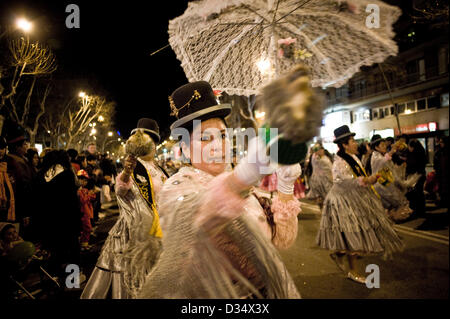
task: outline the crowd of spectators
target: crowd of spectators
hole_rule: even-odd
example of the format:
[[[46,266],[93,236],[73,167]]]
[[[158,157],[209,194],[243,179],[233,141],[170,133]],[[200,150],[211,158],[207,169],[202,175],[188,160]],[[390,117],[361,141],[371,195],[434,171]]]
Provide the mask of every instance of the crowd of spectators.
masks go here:
[[[80,265],[80,255],[91,248],[89,242],[91,234],[95,234],[95,226],[99,219],[99,213],[103,203],[111,202],[114,183],[117,174],[116,165],[108,155],[98,153],[95,144],[91,143],[82,153],[74,149],[65,150],[45,148],[40,154],[36,149],[31,148],[25,131],[18,126],[2,134],[0,138],[0,228],[1,232],[0,245],[0,263],[4,261],[15,244],[23,241],[32,243],[38,250],[47,252],[46,270],[61,281],[67,275],[65,271],[68,264]]]

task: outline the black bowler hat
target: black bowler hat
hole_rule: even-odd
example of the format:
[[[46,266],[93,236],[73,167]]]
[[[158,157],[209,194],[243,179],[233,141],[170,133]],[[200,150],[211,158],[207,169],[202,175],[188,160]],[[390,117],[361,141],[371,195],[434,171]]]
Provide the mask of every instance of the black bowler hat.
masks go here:
[[[231,110],[230,104],[218,104],[211,85],[205,81],[199,81],[186,84],[175,90],[169,98],[170,106],[172,111],[170,115],[176,116],[177,120],[170,127],[172,130],[178,127],[183,127],[188,128],[192,120],[205,120],[216,117],[223,118],[230,114]]]
[[[159,143],[160,140],[159,129],[157,122],[152,119],[148,118],[142,118],[138,121],[137,126],[137,128],[136,128],[131,131],[131,135],[133,135],[138,129],[142,130],[147,133],[154,139],[155,143]]]
[[[344,125],[334,130],[334,132],[335,138],[334,143],[337,143],[344,138],[348,137],[349,136],[355,136],[356,134],[357,133],[350,132],[350,130],[348,126],[346,125]]]
[[[372,146],[377,143],[380,142],[384,141],[384,140],[380,135],[376,134],[371,138],[370,145]]]

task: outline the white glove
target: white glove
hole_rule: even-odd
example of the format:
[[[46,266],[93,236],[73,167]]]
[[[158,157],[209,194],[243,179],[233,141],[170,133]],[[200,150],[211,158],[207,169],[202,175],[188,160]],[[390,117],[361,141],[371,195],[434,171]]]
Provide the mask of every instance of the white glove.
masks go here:
[[[263,176],[272,174],[275,169],[275,164],[270,164],[270,157],[266,153],[266,146],[262,139],[258,136],[250,140],[248,146],[247,155],[236,167],[234,171],[235,176],[243,183],[249,186],[253,185],[260,180]]]
[[[301,174],[302,170],[300,164],[296,164],[283,166],[279,167],[276,171],[277,177],[277,190],[284,194],[293,194],[294,190],[294,184],[297,179]]]

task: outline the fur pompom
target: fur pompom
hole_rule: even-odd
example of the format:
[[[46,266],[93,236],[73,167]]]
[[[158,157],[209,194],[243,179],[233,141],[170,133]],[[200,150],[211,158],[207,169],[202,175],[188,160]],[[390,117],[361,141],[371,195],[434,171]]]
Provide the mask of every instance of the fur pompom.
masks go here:
[[[132,155],[136,157],[144,156],[155,152],[155,144],[151,137],[147,134],[140,130],[136,130],[138,131],[128,139],[126,143],[125,150],[127,154]]]
[[[267,85],[262,91],[262,103],[267,116],[267,123],[273,128],[278,128],[278,132],[284,136],[284,138],[294,143],[306,142],[316,136],[319,128],[322,124],[323,99],[312,88],[310,84],[309,74],[309,70],[306,66],[300,65],[296,65],[290,72]]]

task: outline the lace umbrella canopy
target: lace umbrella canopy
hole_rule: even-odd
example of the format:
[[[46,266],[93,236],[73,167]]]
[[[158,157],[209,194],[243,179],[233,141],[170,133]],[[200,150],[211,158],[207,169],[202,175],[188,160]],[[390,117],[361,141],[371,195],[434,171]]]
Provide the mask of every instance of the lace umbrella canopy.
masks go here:
[[[179,59],[189,81],[204,80],[210,82],[214,89],[225,91],[229,94],[246,95],[259,94],[258,89],[268,81],[292,68],[297,63],[305,63],[312,71],[312,85],[316,87],[340,87],[363,66],[381,62],[391,55],[396,55],[398,51],[397,45],[392,39],[394,35],[392,25],[401,14],[401,9],[376,0],[343,1],[331,0],[201,0],[190,3],[183,15],[169,21],[169,42]]]

